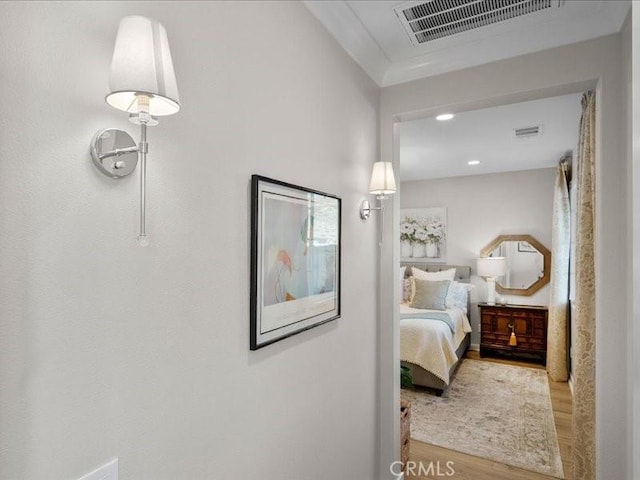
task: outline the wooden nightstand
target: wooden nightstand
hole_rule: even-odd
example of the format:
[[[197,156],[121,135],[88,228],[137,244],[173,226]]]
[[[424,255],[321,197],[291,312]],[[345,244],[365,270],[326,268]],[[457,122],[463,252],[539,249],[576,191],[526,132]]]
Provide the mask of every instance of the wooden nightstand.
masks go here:
[[[496,354],[506,354],[525,359],[534,359],[546,365],[548,308],[541,306],[517,305],[489,305],[485,303],[479,303],[481,333],[480,356],[484,356],[492,353]],[[510,346],[509,342],[512,328],[517,338],[517,346]]]

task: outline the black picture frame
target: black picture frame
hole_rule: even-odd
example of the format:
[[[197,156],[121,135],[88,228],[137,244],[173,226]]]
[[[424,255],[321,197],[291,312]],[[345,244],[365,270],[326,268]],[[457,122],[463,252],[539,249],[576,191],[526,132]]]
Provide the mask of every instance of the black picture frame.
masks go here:
[[[540,253],[537,249],[528,242],[526,241],[518,241],[517,247],[517,251],[519,252],[528,253]]]
[[[250,349],[255,350],[341,317],[341,199],[334,195],[258,175],[251,175],[251,232]]]

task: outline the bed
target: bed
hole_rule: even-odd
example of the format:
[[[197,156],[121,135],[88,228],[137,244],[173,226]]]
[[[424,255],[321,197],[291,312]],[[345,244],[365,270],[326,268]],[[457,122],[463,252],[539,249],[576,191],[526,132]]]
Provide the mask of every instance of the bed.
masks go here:
[[[413,309],[406,303],[400,305],[401,364],[409,369],[414,385],[435,390],[436,395],[440,396],[450,383],[460,362],[469,347],[471,329],[467,315],[462,308],[454,307],[446,309],[450,320],[444,321],[442,311],[422,310]],[[469,284],[471,267],[439,264],[420,264],[404,262],[400,265],[406,267],[405,279],[410,276],[412,268],[433,272],[456,268],[455,281]],[[470,304],[467,297],[466,311],[469,312]]]

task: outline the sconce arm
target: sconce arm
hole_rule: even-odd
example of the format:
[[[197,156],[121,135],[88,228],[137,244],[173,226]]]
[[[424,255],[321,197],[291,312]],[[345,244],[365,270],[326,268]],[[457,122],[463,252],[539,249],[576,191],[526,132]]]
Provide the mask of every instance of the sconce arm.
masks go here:
[[[100,160],[116,156],[119,156],[130,153],[138,153],[138,147],[134,146],[135,147],[130,147],[111,150],[112,151],[102,152],[97,155]]]
[[[370,202],[367,200],[363,200],[360,207],[360,216],[364,221],[370,217],[372,211],[377,211],[375,210],[384,211],[384,202],[388,196],[384,195],[380,195],[376,197],[379,202],[379,206],[375,207],[371,206]]]

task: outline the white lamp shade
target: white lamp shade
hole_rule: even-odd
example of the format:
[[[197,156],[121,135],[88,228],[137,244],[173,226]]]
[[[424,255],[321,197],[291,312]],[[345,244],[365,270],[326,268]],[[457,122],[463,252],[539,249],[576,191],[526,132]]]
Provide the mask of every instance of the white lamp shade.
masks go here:
[[[166,29],[155,20],[141,16],[129,16],[122,19],[119,26],[111,66],[109,85],[110,91],[106,98],[107,103],[117,109],[132,113],[139,113],[137,98],[140,94],[149,98],[148,113],[155,116],[172,115],[180,109],[179,96]]]
[[[477,259],[477,272],[478,276],[485,277],[500,277],[506,273],[506,257],[482,257]]]
[[[369,190],[371,194],[384,195],[396,193],[396,185],[392,166],[392,162],[375,162],[373,167]]]

